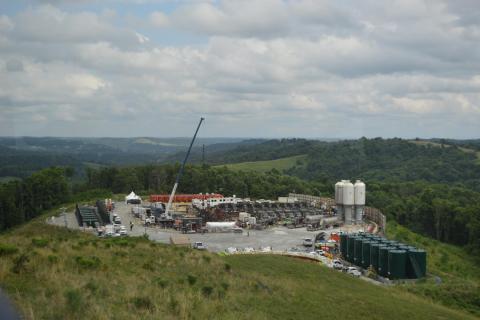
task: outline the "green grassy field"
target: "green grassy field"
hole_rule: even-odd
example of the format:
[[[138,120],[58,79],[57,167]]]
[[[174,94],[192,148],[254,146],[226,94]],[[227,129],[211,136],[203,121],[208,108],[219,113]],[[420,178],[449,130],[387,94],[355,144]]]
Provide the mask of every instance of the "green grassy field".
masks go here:
[[[302,162],[306,159],[306,155],[298,155],[295,156],[273,160],[263,161],[257,161],[247,162],[228,164],[216,166],[217,167],[221,167],[225,166],[230,169],[235,170],[262,172],[266,172],[275,169],[279,170],[281,172],[294,166]]]
[[[44,224],[44,216],[0,236],[0,286],[6,290],[28,319],[274,319],[318,319],[323,318],[346,319],[470,319],[472,315],[437,304],[414,293],[403,287],[385,287],[374,285],[327,268],[319,264],[278,256],[219,256],[215,254],[153,243],[143,238],[100,239],[88,234]]]

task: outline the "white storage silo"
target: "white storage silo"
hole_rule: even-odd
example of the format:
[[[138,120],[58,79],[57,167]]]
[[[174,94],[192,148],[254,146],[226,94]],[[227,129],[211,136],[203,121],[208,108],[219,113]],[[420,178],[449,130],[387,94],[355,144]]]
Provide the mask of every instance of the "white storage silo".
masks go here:
[[[343,204],[343,186],[344,180],[343,180],[341,181],[340,181],[335,184],[335,201],[337,212],[338,217],[342,220],[344,219]]]
[[[366,196],[365,197],[366,192],[366,188],[365,184],[360,180],[355,181],[354,190],[355,212],[355,221],[357,224],[361,224],[363,220],[363,216],[365,204]]]
[[[354,196],[354,185],[348,180],[344,180],[343,185],[343,190],[342,194],[343,198],[343,208],[344,220],[346,225],[352,224],[353,220]]]

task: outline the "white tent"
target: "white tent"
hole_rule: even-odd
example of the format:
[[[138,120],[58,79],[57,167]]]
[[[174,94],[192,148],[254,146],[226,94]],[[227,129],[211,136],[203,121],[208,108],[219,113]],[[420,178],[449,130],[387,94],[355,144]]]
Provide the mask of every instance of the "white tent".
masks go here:
[[[138,196],[132,191],[130,194],[125,197],[125,201],[127,204],[129,200],[140,200],[141,202],[141,197]]]

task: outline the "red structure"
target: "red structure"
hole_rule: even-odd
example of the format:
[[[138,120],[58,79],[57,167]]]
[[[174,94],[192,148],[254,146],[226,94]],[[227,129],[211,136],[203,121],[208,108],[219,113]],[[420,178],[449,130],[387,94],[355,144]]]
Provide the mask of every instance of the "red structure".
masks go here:
[[[190,202],[194,199],[205,200],[211,198],[221,198],[225,197],[221,194],[176,194],[173,199],[173,202]],[[151,202],[160,202],[167,203],[169,199],[170,195],[168,194],[162,194],[160,195],[150,195],[149,200]]]

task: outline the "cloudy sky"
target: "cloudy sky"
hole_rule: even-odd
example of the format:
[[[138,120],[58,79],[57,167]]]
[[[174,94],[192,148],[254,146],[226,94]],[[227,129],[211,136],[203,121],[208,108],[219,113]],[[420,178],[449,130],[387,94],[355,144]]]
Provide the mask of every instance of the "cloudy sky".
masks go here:
[[[201,136],[250,137],[417,137],[480,138],[480,0],[431,1],[409,0],[388,1],[258,0],[249,1],[75,0],[12,1],[0,0],[0,135],[65,136],[190,136],[200,116],[207,117]]]

